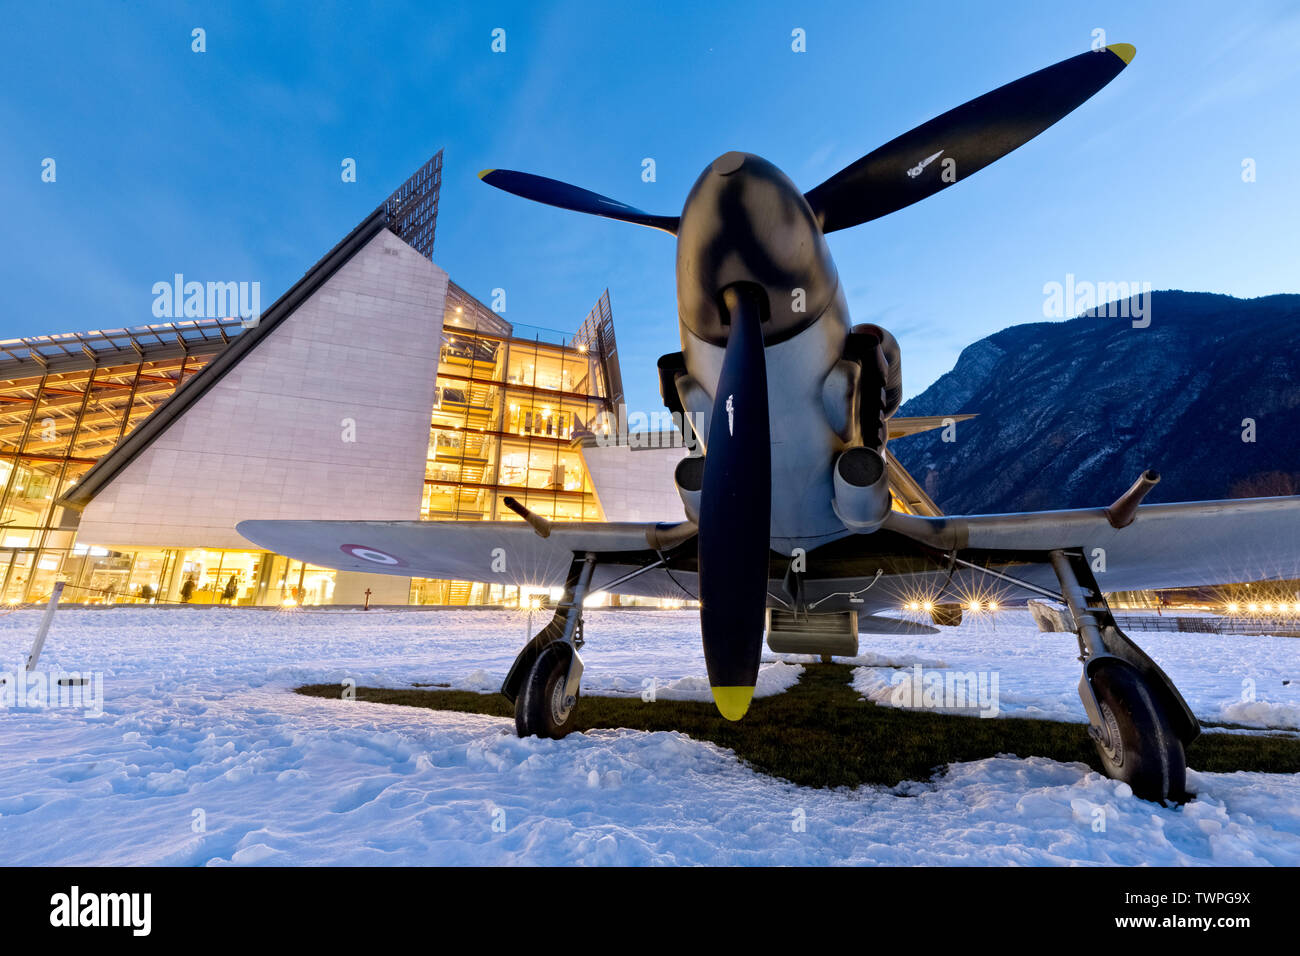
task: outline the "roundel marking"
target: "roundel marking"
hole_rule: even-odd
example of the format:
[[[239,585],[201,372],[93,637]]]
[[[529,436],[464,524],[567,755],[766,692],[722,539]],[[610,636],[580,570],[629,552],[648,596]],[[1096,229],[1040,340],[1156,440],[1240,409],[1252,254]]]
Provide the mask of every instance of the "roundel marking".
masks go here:
[[[351,556],[365,561],[381,565],[397,567],[405,567],[406,563],[400,559],[379,549],[357,544],[345,544],[341,546],[341,550]]]

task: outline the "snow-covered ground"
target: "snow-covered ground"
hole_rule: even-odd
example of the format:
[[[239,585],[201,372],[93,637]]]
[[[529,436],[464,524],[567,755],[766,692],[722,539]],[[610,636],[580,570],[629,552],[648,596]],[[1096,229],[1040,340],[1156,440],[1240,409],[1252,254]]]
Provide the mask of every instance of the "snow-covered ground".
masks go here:
[[[855,662],[854,688],[880,705],[894,703],[895,690],[905,672],[915,684],[915,664],[922,664],[922,676],[931,670],[996,675],[1000,715],[1087,722],[1077,691],[1080,672],[1076,636],[1068,633],[1039,633],[1026,612],[1008,611],[972,616],[959,629],[942,628],[938,634],[901,637],[862,635],[863,654]],[[1131,631],[1130,636],[1164,668],[1198,717],[1207,722],[1300,731],[1300,638]]]
[[[288,690],[309,681],[405,686],[417,681],[494,692],[527,632],[526,615],[509,612],[300,611],[283,613],[223,608],[59,610],[38,670],[102,675],[102,706],[0,709],[0,864],[302,864],[539,863],[641,864],[998,863],[1300,864],[1300,776],[1190,773],[1198,799],[1179,809],[1160,809],[1079,764],[1004,756],[951,766],[931,782],[832,791],[806,789],[748,770],[727,750],[674,733],[604,730],[556,741],[518,740],[506,719],[300,697]],[[1038,633],[1023,612],[1007,612],[928,636],[864,635],[854,683],[865,695],[888,702],[893,665],[997,674],[1000,712],[1082,721],[1073,637]],[[1202,719],[1300,728],[1300,639],[1149,633],[1134,636],[1171,675]],[[584,693],[637,694],[653,679],[659,696],[703,697],[707,690],[694,612],[589,611]],[[0,616],[0,671],[17,671],[29,649],[40,612],[20,611]],[[799,667],[774,662],[765,668],[762,692],[778,693],[797,679]]]

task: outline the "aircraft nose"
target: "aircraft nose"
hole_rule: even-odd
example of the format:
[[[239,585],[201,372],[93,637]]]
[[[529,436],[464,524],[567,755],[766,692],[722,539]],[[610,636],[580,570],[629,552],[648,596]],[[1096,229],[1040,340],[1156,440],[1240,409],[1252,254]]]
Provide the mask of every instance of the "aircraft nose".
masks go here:
[[[746,155],[738,151],[728,151],[713,161],[711,166],[713,173],[722,176],[728,176],[740,170],[745,163]]]
[[[729,286],[744,284],[762,289],[766,302],[763,330],[766,343],[773,344],[800,332],[818,318],[838,294],[838,280],[830,254],[810,206],[793,182],[777,167],[757,155],[728,150],[702,171],[687,200],[679,221],[677,255],[678,314],[685,327],[702,340],[724,345],[730,332],[727,318],[719,308],[720,296]]]

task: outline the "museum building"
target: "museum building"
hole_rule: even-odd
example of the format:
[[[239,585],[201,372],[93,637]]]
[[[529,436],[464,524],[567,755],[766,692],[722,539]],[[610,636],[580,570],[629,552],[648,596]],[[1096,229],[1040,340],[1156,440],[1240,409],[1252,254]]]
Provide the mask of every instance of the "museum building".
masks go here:
[[[518,605],[525,597],[517,587],[337,572],[255,549],[233,529],[244,519],[517,520],[502,500],[511,495],[538,514],[559,520],[674,521],[685,516],[671,476],[684,450],[678,441],[641,447],[607,434],[624,397],[608,289],[571,334],[514,326],[455,284],[431,258],[443,172],[441,150],[246,328],[240,319],[176,319],[133,328],[36,336],[0,342],[0,597],[10,604],[46,601],[56,581],[66,582],[62,601],[81,603],[180,602],[254,605],[355,604]],[[935,514],[933,504],[890,455],[896,508]],[[898,434],[937,424],[916,421]]]

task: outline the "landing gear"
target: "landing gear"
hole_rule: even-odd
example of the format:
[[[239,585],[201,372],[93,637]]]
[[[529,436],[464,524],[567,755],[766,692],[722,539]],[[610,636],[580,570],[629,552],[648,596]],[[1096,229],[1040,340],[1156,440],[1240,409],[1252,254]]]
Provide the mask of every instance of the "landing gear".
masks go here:
[[[1108,776],[1126,781],[1137,796],[1151,800],[1178,799],[1184,795],[1186,765],[1183,747],[1166,715],[1136,669],[1118,658],[1102,658],[1092,674],[1090,682],[1105,726],[1105,733],[1094,740]]]
[[[1108,775],[1128,783],[1137,797],[1157,802],[1181,802],[1187,799],[1185,746],[1200,734],[1200,725],[1168,677],[1118,626],[1082,553],[1057,550],[1050,555],[1078,636],[1084,672],[1078,689],[1090,722],[1090,733]]]
[[[573,652],[562,640],[550,644],[538,654],[515,701],[515,714],[516,730],[519,737],[535,736],[554,739],[561,739],[572,729],[577,701],[577,691],[571,696],[567,691],[567,683]]]
[[[567,580],[564,597],[551,620],[519,653],[500,691],[515,707],[516,731],[520,737],[536,736],[560,740],[573,729],[583,664],[577,650],[583,645],[582,624],[582,604],[589,592],[597,557],[589,551],[582,559],[574,561]]]

